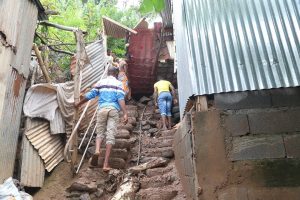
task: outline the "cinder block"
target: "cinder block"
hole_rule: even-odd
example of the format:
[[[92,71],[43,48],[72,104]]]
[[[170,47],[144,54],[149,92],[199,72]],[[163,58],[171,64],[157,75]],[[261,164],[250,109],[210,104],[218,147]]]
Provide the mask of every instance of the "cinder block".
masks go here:
[[[287,157],[290,158],[300,158],[300,134],[296,134],[298,135],[290,135],[284,136],[284,142],[286,150]]]
[[[295,132],[300,131],[300,109],[296,109],[292,110],[291,109],[289,110],[282,110],[270,112],[264,112],[254,113],[248,114],[248,118],[250,127],[250,132],[255,134],[264,133],[278,133]]]
[[[271,101],[271,95],[270,95],[268,90],[263,90],[259,91],[241,92],[229,93],[217,94],[214,96],[215,106],[217,109],[221,109],[225,110],[230,109],[236,110],[234,109],[240,109],[261,108],[268,108],[272,106]]]
[[[271,94],[273,107],[285,107],[285,106],[289,107],[296,106],[300,106],[300,87],[297,87],[293,88],[287,88],[275,89],[271,90]]]
[[[247,135],[245,134],[249,133],[249,125],[247,115],[243,114],[234,114],[230,115],[224,116],[224,123],[225,129],[229,132],[231,136],[238,136]]]
[[[285,150],[282,136],[274,135],[270,135],[272,136],[246,136],[239,138],[234,138],[233,141],[233,145],[232,149],[230,153],[230,160],[234,161],[243,160],[256,160],[265,159],[280,158],[284,158],[285,156]]]

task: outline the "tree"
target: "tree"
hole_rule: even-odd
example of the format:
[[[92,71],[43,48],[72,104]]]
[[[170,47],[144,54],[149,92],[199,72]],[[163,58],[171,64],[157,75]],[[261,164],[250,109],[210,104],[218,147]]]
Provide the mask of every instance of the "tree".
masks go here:
[[[73,27],[77,27],[88,32],[84,39],[88,43],[95,41],[103,29],[101,20],[104,15],[109,17],[129,27],[134,27],[140,19],[141,17],[137,7],[131,7],[125,10],[120,10],[117,6],[117,0],[41,0],[42,3],[47,10],[57,11],[59,15],[49,15],[49,21],[54,23]],[[72,32],[68,32],[49,27],[42,26],[40,25],[36,32],[35,43],[42,45],[45,43],[54,49],[64,52],[70,52],[75,53],[76,47],[74,35]],[[70,55],[53,51],[50,51],[49,55],[50,61],[50,65],[58,66],[64,70],[68,69],[70,64]],[[123,39],[116,39],[108,38],[108,46],[118,57],[124,56],[125,52],[124,48],[125,42]]]

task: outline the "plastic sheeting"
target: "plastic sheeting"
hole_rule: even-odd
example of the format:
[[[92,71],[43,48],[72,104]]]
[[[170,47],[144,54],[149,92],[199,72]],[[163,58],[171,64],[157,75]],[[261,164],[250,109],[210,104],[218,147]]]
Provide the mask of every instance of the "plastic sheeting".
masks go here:
[[[73,105],[74,103],[74,87],[73,82],[66,82],[68,83],[56,84],[38,84],[31,87],[28,91],[25,98],[24,105],[23,109],[26,116],[33,118],[42,118],[48,120],[50,123],[51,134],[55,134],[62,133],[66,133],[65,124],[70,125],[72,124],[74,109]]]

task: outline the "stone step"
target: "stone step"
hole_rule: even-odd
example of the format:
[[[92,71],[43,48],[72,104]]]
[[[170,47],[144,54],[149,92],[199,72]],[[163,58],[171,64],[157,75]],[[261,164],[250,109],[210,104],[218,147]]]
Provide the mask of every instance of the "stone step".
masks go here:
[[[132,124],[134,127],[136,125],[137,121],[135,117],[128,117],[128,124]],[[120,122],[121,124],[123,119],[121,115],[119,122]]]
[[[153,138],[149,141],[145,140],[142,141],[142,146],[148,148],[159,148],[168,147],[172,147],[173,143],[173,139],[157,138]]]
[[[174,151],[172,147],[164,147],[162,148],[142,148],[142,155],[148,157],[156,157],[173,158],[174,156]]]
[[[159,135],[162,137],[171,136],[173,137],[176,131],[177,130],[174,129],[170,130],[160,131]]]
[[[118,130],[118,132],[115,136],[116,139],[129,139],[130,137],[130,132],[129,131],[125,129],[120,129],[122,130]]]
[[[155,168],[151,169],[147,169],[146,172],[147,177],[161,176],[168,173],[173,170],[173,166],[169,165],[171,166],[163,167]]]
[[[113,158],[121,158],[125,160],[129,159],[128,158],[129,153],[128,153],[127,149],[118,149],[114,148],[111,150],[111,154],[110,157]],[[94,154],[95,150],[95,146],[88,148],[89,155],[92,156]],[[105,152],[106,152],[105,148],[101,148],[101,152],[100,157],[104,157],[105,156]]]
[[[136,200],[170,200],[174,198],[178,193],[178,191],[174,189],[170,188],[168,188],[162,187],[164,188],[159,188],[141,189],[136,195]]]
[[[161,176],[159,175],[157,176],[151,177],[149,178],[147,177],[140,179],[140,187],[141,189],[154,188],[158,188],[170,185],[177,179],[175,176],[171,175],[165,175]]]
[[[115,158],[111,157],[109,160],[109,163],[110,167],[114,168],[115,169],[125,169],[126,163],[124,159],[120,158]],[[101,158],[99,159],[98,160],[98,164],[99,165],[95,166],[90,165],[91,158],[89,161],[89,164],[91,168],[101,168],[103,167],[104,159],[105,158]]]
[[[128,117],[133,117],[137,118],[138,116],[138,112],[135,110],[127,110],[127,113]],[[123,116],[123,112],[121,112],[123,111],[119,112],[119,116],[122,117]]]
[[[115,142],[115,146],[114,144],[113,148],[118,149],[130,149],[130,148],[132,145],[132,141],[127,139],[116,139]],[[104,148],[105,148],[106,144],[105,141],[103,141],[101,147]]]
[[[118,128],[118,130],[124,129],[130,131],[130,133],[133,129],[134,128],[132,124],[129,123],[125,124],[121,124],[123,123],[119,124],[117,128]]]

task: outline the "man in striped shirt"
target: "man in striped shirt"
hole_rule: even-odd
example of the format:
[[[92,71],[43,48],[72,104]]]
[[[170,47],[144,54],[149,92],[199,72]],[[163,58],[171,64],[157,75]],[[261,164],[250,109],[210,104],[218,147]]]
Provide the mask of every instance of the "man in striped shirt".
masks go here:
[[[123,112],[123,123],[127,123],[128,119],[126,107],[124,97],[125,99],[125,93],[122,88],[122,83],[116,79],[118,72],[116,68],[111,66],[108,70],[107,78],[99,81],[92,90],[85,94],[85,98],[79,102],[76,106],[78,106],[85,102],[99,96],[98,102],[99,104],[99,110],[97,114],[97,119],[96,130],[97,132],[95,153],[92,158],[91,163],[93,165],[97,165],[100,154],[100,150],[102,141],[106,138],[106,150],[104,163],[103,167],[103,171],[108,171],[111,169],[108,163],[112,147],[115,143],[115,136],[117,133],[117,126],[119,122],[119,111],[122,110]]]

